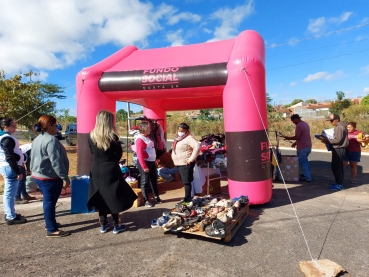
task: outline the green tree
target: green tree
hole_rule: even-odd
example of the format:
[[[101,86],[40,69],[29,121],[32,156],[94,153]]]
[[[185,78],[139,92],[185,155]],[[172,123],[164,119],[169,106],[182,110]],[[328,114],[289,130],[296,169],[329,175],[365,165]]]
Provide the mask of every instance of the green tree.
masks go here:
[[[116,116],[116,120],[119,122],[123,122],[127,121],[128,115],[128,113],[123,109],[121,109],[117,111]]]
[[[346,108],[350,107],[352,104],[351,100],[347,99],[344,99],[345,95],[345,93],[341,91],[337,91],[336,93],[337,97],[337,100],[332,103],[330,108],[329,110],[330,112],[335,114],[339,114]]]
[[[317,104],[317,100],[315,99],[309,99],[304,102],[312,104]]]
[[[13,118],[17,121],[18,125],[23,125],[30,128],[42,114],[55,114],[56,103],[50,100],[54,98],[61,99],[67,98],[61,93],[64,93],[63,88],[54,84],[46,83],[42,83],[39,81],[32,81],[32,76],[37,76],[38,74],[31,71],[24,74],[20,73],[11,78],[6,78],[4,71],[0,71],[0,116]],[[25,82],[22,79],[25,77],[30,80]]]
[[[266,96],[267,106],[267,112],[270,113],[274,111],[274,109],[271,103],[272,103],[272,99],[267,92]]]
[[[369,106],[369,93],[367,96],[363,97],[362,102],[361,100],[360,105],[362,105]]]
[[[290,106],[292,106],[299,103],[304,102],[302,99],[295,99],[291,102]]]

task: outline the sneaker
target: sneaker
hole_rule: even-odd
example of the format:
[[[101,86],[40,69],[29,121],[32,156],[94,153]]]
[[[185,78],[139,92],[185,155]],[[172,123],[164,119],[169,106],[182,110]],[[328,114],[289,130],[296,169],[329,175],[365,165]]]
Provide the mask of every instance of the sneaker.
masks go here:
[[[24,201],[25,200],[30,201],[32,200],[36,200],[38,198],[28,195],[22,197]]]
[[[329,187],[330,190],[335,191],[339,191],[344,189],[343,185],[337,184],[331,184]]]
[[[162,202],[163,201],[159,198],[161,197],[155,197],[155,200],[156,204],[161,204]]]
[[[19,218],[17,219],[21,218],[21,214],[16,213],[16,218]],[[7,219],[6,218],[6,214],[4,214],[4,218],[5,222]]]
[[[123,224],[122,224],[118,226],[114,226],[113,233],[113,234],[117,234],[122,232],[126,230],[126,226]]]
[[[47,232],[47,233],[46,237],[51,238],[59,238],[67,236],[71,235],[70,234],[70,233],[65,231],[59,230],[57,231],[59,232],[55,233]]]
[[[169,217],[167,216],[162,216],[156,219],[153,219],[151,223],[151,227],[154,228],[160,227],[167,223],[169,221]]]
[[[169,178],[165,181],[167,182],[171,182],[175,179],[171,176],[169,176]]]
[[[15,198],[15,204],[24,204],[28,203],[28,200],[24,200],[20,198]]]
[[[100,233],[106,233],[110,228],[111,227],[109,223],[106,224],[100,227]]]
[[[147,207],[153,207],[153,206],[150,201],[147,200],[147,202],[146,200],[144,206]]]
[[[304,177],[300,177],[299,180],[300,181],[310,182],[313,180],[309,179],[311,180],[307,179],[305,178],[307,177],[302,176]]]
[[[21,224],[27,223],[27,219],[18,217],[13,218],[15,219],[10,220],[6,220],[6,224],[8,225],[12,225]]]

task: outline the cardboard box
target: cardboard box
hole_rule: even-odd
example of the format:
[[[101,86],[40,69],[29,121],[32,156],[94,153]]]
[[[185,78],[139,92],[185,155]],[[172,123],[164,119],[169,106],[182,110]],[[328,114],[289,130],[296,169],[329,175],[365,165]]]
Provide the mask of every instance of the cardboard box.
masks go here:
[[[141,189],[136,188],[132,188],[132,189],[136,194],[138,198],[135,201],[133,205],[133,207],[138,207],[144,205],[144,200]]]
[[[212,174],[210,175],[209,176],[209,194],[213,195],[221,193],[220,176],[219,174]],[[204,185],[202,187],[202,191],[201,196],[203,196],[207,194],[207,181],[208,177],[206,176]],[[216,178],[218,179],[213,179]]]
[[[282,155],[282,162],[279,164],[281,172],[285,181],[294,182],[298,182],[299,180],[299,160],[297,156],[293,155]]]

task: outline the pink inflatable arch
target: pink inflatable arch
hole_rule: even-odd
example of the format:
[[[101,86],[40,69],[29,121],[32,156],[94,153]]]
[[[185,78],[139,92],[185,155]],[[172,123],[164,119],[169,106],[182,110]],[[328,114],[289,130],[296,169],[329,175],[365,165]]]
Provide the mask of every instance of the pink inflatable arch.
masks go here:
[[[166,119],[166,111],[223,108],[227,147],[229,193],[231,198],[247,195],[251,204],[262,204],[270,201],[272,194],[272,188],[268,139],[265,130],[268,126],[266,104],[265,77],[265,48],[263,40],[259,34],[254,31],[249,30],[241,33],[235,39],[176,47],[140,50],[133,46],[126,47],[100,62],[79,72],[76,79],[77,85],[78,151],[77,149],[78,164],[77,168],[78,174],[89,174],[92,159],[87,142],[89,132],[93,129],[97,112],[102,109],[116,113],[116,100],[134,103],[144,107],[144,115],[153,119]],[[162,129],[166,130],[166,120]]]

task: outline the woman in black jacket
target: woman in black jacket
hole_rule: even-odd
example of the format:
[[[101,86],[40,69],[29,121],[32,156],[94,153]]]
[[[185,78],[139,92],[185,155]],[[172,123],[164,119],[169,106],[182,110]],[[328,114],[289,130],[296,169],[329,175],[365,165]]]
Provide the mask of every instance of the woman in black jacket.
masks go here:
[[[101,227],[99,232],[104,233],[110,229],[110,225],[107,220],[107,214],[111,214],[114,227],[112,232],[115,234],[122,232],[126,229],[125,225],[119,223],[119,213],[124,211],[132,207],[133,203],[137,198],[137,196],[123,178],[119,165],[119,161],[122,155],[122,148],[118,136],[115,132],[114,119],[114,114],[103,110],[98,112],[96,119],[96,123],[95,128],[91,131],[88,142],[93,156],[93,160],[90,174],[89,197],[87,205],[90,210],[94,209],[98,210]]]

